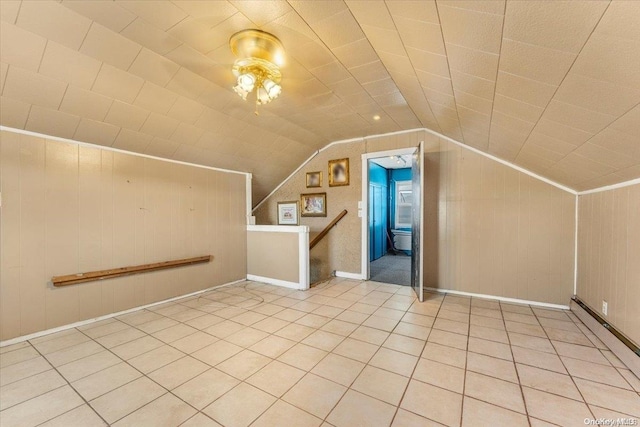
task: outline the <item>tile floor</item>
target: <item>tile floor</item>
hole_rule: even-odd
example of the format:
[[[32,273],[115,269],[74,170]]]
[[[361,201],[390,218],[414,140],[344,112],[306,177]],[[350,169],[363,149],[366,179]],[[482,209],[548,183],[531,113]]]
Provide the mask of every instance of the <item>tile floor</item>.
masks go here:
[[[0,349],[0,426],[122,426],[374,426],[583,426],[585,418],[640,418],[640,381],[571,313],[469,298],[429,294],[425,303],[417,303],[409,287],[335,279],[304,293],[248,281],[148,309]]]

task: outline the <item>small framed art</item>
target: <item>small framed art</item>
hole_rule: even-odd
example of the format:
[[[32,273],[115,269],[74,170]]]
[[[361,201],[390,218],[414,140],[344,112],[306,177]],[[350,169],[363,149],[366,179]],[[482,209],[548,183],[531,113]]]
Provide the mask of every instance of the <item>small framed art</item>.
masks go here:
[[[318,171],[314,172],[307,172],[306,175],[306,187],[309,188],[314,188],[321,187],[322,185],[322,173],[321,171]]]
[[[310,193],[308,194],[301,194],[301,217],[327,217],[326,200],[326,193]]]
[[[349,158],[331,160],[328,162],[329,184],[330,187],[338,186],[342,186],[349,185]]]
[[[278,225],[299,225],[298,202],[296,201],[287,201],[283,202],[278,202],[277,206],[278,212]]]

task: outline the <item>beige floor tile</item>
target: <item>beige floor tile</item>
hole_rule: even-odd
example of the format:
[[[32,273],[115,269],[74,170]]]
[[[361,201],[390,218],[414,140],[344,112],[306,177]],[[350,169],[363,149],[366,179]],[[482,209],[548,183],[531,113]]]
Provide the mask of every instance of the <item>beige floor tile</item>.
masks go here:
[[[180,322],[187,322],[187,321],[195,319],[208,313],[206,313],[206,312],[194,309],[189,309],[191,310],[187,310],[179,312],[170,316],[171,318]]]
[[[171,343],[171,346],[183,352],[183,353],[190,354],[207,346],[217,341],[218,339],[210,335],[200,331],[175,341]]]
[[[503,313],[506,312],[516,313],[528,315],[533,315],[533,311],[531,309],[528,305],[522,305],[502,302],[500,303]]]
[[[469,333],[471,337],[479,338],[487,340],[494,341],[502,343],[509,344],[507,333],[505,331],[486,327],[475,325],[471,325]]]
[[[536,336],[542,338],[547,338],[546,334],[541,326],[535,325],[531,325],[507,320],[505,323],[507,331],[527,335]]]
[[[631,421],[636,421],[637,417],[627,414],[622,413],[618,411],[608,409],[599,407],[594,405],[588,405],[595,417],[595,419],[599,419],[616,420],[616,421],[620,418],[624,418],[631,419]]]
[[[396,326],[399,322],[399,319],[394,319],[372,315],[366,321],[362,323],[362,325],[373,328],[382,330],[388,332],[392,332]]]
[[[400,321],[399,320],[405,315],[404,311],[382,307],[378,309],[372,314],[375,316],[383,317],[392,319]]]
[[[219,339],[223,339],[245,328],[245,326],[234,322],[229,320],[225,320],[225,321],[215,324],[203,330],[205,332]]]
[[[127,324],[118,320],[114,319],[107,319],[107,320],[87,325],[83,327],[77,328],[80,330],[86,335],[94,339],[113,333],[130,328]]]
[[[223,361],[243,350],[242,348],[236,345],[220,340],[201,349],[191,354],[191,356],[206,363],[211,366],[214,366]]]
[[[229,306],[224,308],[217,310],[214,312],[216,316],[222,317],[226,319],[231,319],[242,314],[247,312],[248,311],[241,308]]]
[[[391,425],[391,427],[441,427],[444,425],[431,420],[430,420],[418,415],[400,408],[397,412]]]
[[[109,350],[122,359],[127,360],[155,349],[164,345],[163,342],[149,335],[145,335],[145,336],[121,345],[112,348]]]
[[[515,366],[513,362],[484,355],[470,352],[467,356],[467,370],[515,383],[519,383]]]
[[[46,355],[63,349],[69,347],[89,341],[91,339],[84,334],[74,329],[60,332],[44,336],[30,341],[30,342],[41,354]]]
[[[258,371],[271,362],[270,358],[249,350],[244,350],[217,365],[216,368],[232,376],[241,380],[244,380]]]
[[[425,346],[425,341],[393,333],[388,336],[382,345],[383,347],[402,352],[416,356],[419,356],[422,352]],[[374,344],[379,344],[381,343],[375,342],[371,342]]]
[[[292,323],[279,330],[274,333],[274,335],[294,341],[298,342],[301,341],[315,331],[317,329],[293,323]]]
[[[512,347],[513,354],[515,361],[519,363],[541,368],[564,374],[567,373],[562,362],[558,356],[554,354],[518,347]]]
[[[187,325],[195,328],[199,330],[202,330],[221,322],[225,321],[225,319],[221,317],[210,314],[205,314],[205,315],[197,317],[188,321],[184,322]]]
[[[526,415],[515,412],[493,405],[469,397],[465,397],[463,407],[462,427],[493,427],[498,426],[521,427],[528,427],[529,425]]]
[[[345,338],[344,336],[321,330],[317,330],[304,339],[301,343],[314,347],[327,351],[331,351],[341,343]]]
[[[127,327],[129,328],[111,334],[100,337],[94,340],[103,346],[109,349],[125,343],[132,341],[145,335],[145,333],[137,329],[131,327]]]
[[[527,335],[511,332],[508,333],[511,345],[514,346],[522,347],[550,353],[555,353],[555,349],[551,343],[548,339]]]
[[[461,417],[462,405],[462,395],[427,384],[415,380],[411,380],[401,403],[400,407],[429,419],[450,427],[459,426]]]
[[[345,310],[335,318],[338,320],[345,321],[350,323],[359,324],[363,323],[370,315],[351,310]]]
[[[142,377],[95,399],[89,402],[93,409],[106,421],[111,424],[166,393],[166,390],[147,378]]]
[[[322,377],[346,386],[350,385],[364,368],[365,364],[345,357],[334,354],[329,354],[312,369],[311,372]]]
[[[185,337],[197,332],[197,329],[191,327],[183,324],[180,324],[173,326],[151,334],[156,338],[166,343],[170,343],[177,340]]]
[[[473,337],[469,337],[469,352],[473,352],[499,358],[506,360],[513,360],[511,349],[509,345],[486,340]]]
[[[301,301],[290,308],[308,313],[310,313],[314,311],[314,310],[319,308],[323,306],[320,304],[314,303],[307,301]]]
[[[618,368],[619,373],[623,376],[632,388],[634,390],[639,393],[640,393],[640,378],[637,377],[634,373],[627,369],[624,369]]]
[[[357,324],[346,322],[334,319],[323,326],[321,330],[346,337],[352,333],[352,332],[358,328]]]
[[[120,316],[117,317],[117,319],[132,326],[136,326],[156,320],[162,319],[162,316],[154,312],[145,310],[138,311]]]
[[[470,317],[469,313],[465,312],[452,311],[444,308],[437,312],[437,318],[466,323],[470,323]]]
[[[239,323],[245,326],[249,326],[267,318],[268,317],[262,314],[249,311],[245,313],[239,315],[232,318],[232,321]]]
[[[499,309],[492,309],[474,306],[472,306],[471,309],[471,314],[498,319],[502,319],[503,318],[502,313]]]
[[[185,356],[185,354],[174,348],[164,344],[163,346],[131,359],[127,362],[135,368],[146,374],[168,364]]]
[[[205,407],[240,383],[238,380],[214,368],[212,368],[176,388],[171,392],[199,410]]]
[[[472,372],[467,372],[464,391],[465,395],[508,409],[525,414],[525,409],[521,391],[519,385],[504,381],[496,378],[490,377]]]
[[[29,347],[31,347],[31,344],[27,341],[23,341],[14,344],[1,347],[0,348],[0,355],[4,355],[5,354],[16,350],[23,349]]]
[[[298,427],[316,427],[322,425],[322,420],[287,403],[279,400],[257,419],[252,425],[252,427],[268,427],[289,425]]]
[[[327,421],[337,427],[366,426],[372,427],[379,426],[389,426],[397,409],[393,406],[357,392],[349,390],[332,411],[327,418]]]
[[[93,399],[132,381],[142,376],[142,374],[127,364],[125,363],[120,363],[90,375],[72,383],[73,388],[88,401]]]
[[[496,310],[500,310],[500,302],[492,300],[487,299],[477,298],[473,297],[471,301],[471,306],[474,307],[486,308]]]
[[[427,340],[432,330],[426,327],[408,323],[404,322],[401,322],[394,328],[393,333],[406,336],[417,339],[423,340]]]
[[[26,343],[27,345],[24,347],[0,354],[0,368],[2,368],[18,363],[32,359],[40,356],[40,354],[32,347]]]
[[[167,328],[177,325],[179,322],[169,318],[165,317],[160,317],[160,318],[135,326],[139,329],[149,334],[154,333]]]
[[[551,318],[539,317],[538,320],[541,325],[545,328],[556,329],[579,333],[581,332],[579,328],[575,325],[575,323],[565,316],[565,320],[559,320]]]
[[[269,334],[260,330],[247,327],[225,338],[225,340],[232,343],[245,348],[249,347],[258,342],[269,336]]]
[[[503,315],[505,321],[510,321],[528,324],[533,325],[539,325],[538,319],[534,316],[510,312],[504,312]]]
[[[369,362],[370,365],[396,373],[405,376],[410,377],[418,361],[418,357],[386,348],[380,348],[373,358]]]
[[[441,318],[436,318],[434,323],[433,328],[463,335],[467,335],[469,332],[469,324],[467,323],[458,322]]]
[[[562,426],[568,426],[579,425],[585,419],[589,419],[594,418],[585,403],[547,393],[526,387],[523,387],[523,391],[529,416],[533,417]]]
[[[377,307],[366,304],[360,303],[356,303],[350,307],[348,309],[359,313],[366,314],[370,315],[377,310]]]
[[[607,385],[585,380],[578,378],[574,378],[575,382],[587,403],[637,417],[640,417],[640,396],[635,392],[614,387]]]
[[[67,382],[56,371],[52,369],[9,384],[0,388],[0,411],[14,406],[27,400],[46,393],[67,384]]]
[[[148,374],[149,378],[150,378],[167,389],[171,390],[211,368],[208,365],[198,360],[188,356],[187,356],[168,364]]]
[[[310,370],[328,354],[326,351],[322,350],[302,344],[296,344],[295,346],[288,350],[277,359],[282,362],[306,371]]]
[[[415,313],[408,312],[402,317],[401,321],[403,322],[425,327],[430,329],[433,325],[435,320],[432,316],[427,316]]]
[[[601,350],[602,355],[604,356],[611,365],[617,368],[621,368],[625,369],[627,368],[625,364],[615,355],[609,350]],[[597,362],[595,363],[601,363],[599,362],[595,361]]]
[[[226,427],[244,427],[249,425],[271,406],[276,400],[276,398],[252,386],[245,383],[241,383],[236,387],[210,405],[202,411],[218,422]]]
[[[378,346],[350,338],[347,338],[339,344],[333,351],[333,353],[350,358],[361,362],[366,363],[370,360],[380,347]]]
[[[464,368],[466,363],[467,353],[466,351],[432,342],[427,342],[422,353],[421,357],[460,368]]]
[[[117,364],[122,361],[112,353],[106,350],[58,367],[57,369],[68,381],[72,382]]]
[[[505,322],[503,319],[499,319],[495,318],[476,315],[471,314],[469,321],[471,325],[481,326],[495,329],[504,330],[505,328]]]
[[[399,404],[408,383],[409,378],[367,365],[352,385],[351,388],[364,394],[395,406]]]
[[[585,379],[625,389],[633,390],[627,381],[619,373],[614,367],[599,364],[566,357],[561,357],[562,360],[566,368],[571,376]]]
[[[544,327],[549,339],[556,341],[561,341],[584,346],[590,347],[594,346],[592,342],[581,332],[572,332],[560,329],[556,329],[548,327]]]
[[[268,333],[273,333],[286,326],[291,322],[280,319],[274,317],[270,317],[263,320],[252,325],[253,328],[261,330]]]
[[[576,400],[582,401],[582,397],[575,386],[570,376],[526,365],[517,364],[518,372],[521,384],[528,387],[569,398]]]
[[[184,423],[179,427],[223,427],[218,423],[213,420],[203,413],[199,412]]]
[[[68,386],[63,386],[47,393],[26,401],[18,405],[12,407],[4,411],[0,415],[3,427],[28,427],[35,426],[54,418],[83,404],[83,399]]]
[[[465,371],[459,368],[422,358],[418,362],[412,377],[417,380],[437,386],[454,392],[462,394],[465,381]]]
[[[273,361],[247,379],[246,382],[277,397],[281,397],[286,392],[304,376],[306,372],[278,361]]]
[[[62,349],[58,351],[47,354],[45,357],[53,366],[58,366],[75,361],[100,352],[104,350],[103,347],[94,341],[88,341],[83,343]]]
[[[432,342],[443,345],[456,348],[463,350],[467,350],[467,344],[468,338],[467,336],[439,330],[432,329],[431,333],[429,335],[428,342]]]
[[[304,316],[307,313],[296,310],[288,308],[285,308],[285,309],[273,315],[273,317],[281,320],[289,322],[293,322],[298,319]]]
[[[114,427],[124,427],[128,426],[133,427],[145,426],[164,427],[171,427],[179,425],[194,415],[197,411],[176,397],[169,393],[167,393],[125,417],[114,424]]]
[[[346,387],[313,374],[307,374],[284,395],[282,399],[320,418],[325,418],[334,407],[347,390]]]
[[[570,320],[566,313],[566,310],[561,310],[547,309],[536,307],[531,307],[536,316],[540,318],[548,318],[552,319],[565,320],[565,321]]]
[[[106,424],[92,408],[88,405],[85,404],[54,418],[40,425],[42,427],[69,427],[73,426],[92,427],[97,427],[106,426]]]
[[[319,328],[330,321],[332,319],[329,317],[323,316],[311,313],[297,320],[295,323],[314,328]]]
[[[552,343],[556,350],[558,355],[600,364],[607,366],[611,365],[607,359],[598,349],[591,347],[587,347],[563,342],[553,341]]]

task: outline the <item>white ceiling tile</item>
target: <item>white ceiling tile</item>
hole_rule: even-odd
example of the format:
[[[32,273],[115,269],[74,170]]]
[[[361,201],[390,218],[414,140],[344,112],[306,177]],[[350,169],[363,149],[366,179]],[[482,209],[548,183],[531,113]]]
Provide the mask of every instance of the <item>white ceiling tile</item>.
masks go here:
[[[331,50],[344,66],[348,68],[372,62],[378,59],[376,54],[368,40],[364,38],[354,42]]]
[[[4,88],[4,85],[7,73],[8,73],[9,64],[4,63],[0,61],[0,92],[1,94]]]
[[[491,79],[486,79],[473,75],[454,70],[451,70],[451,80],[453,89],[468,93],[491,100],[494,98],[495,82]]]
[[[634,158],[624,153],[615,151],[590,143],[586,143],[576,149],[575,153],[598,162],[617,169],[624,169],[632,166],[638,163],[640,160],[639,158]]]
[[[636,1],[612,1],[608,6],[606,11],[599,22],[596,30],[598,34],[632,40],[640,41],[640,27],[638,24],[638,16],[640,16],[640,3]]]
[[[493,104],[490,100],[460,91],[455,91],[455,98],[456,104],[474,110],[483,114],[490,115],[492,111],[492,104]]]
[[[133,74],[157,85],[164,87],[178,71],[180,66],[171,61],[165,57],[145,48],[143,48],[132,64],[128,71]]]
[[[557,100],[553,99],[546,108],[545,113],[550,119],[574,128],[583,130],[590,133],[596,133],[602,130],[614,121],[616,117],[611,115],[597,112],[582,108],[578,106],[561,102]]]
[[[190,99],[180,96],[167,113],[168,116],[183,122],[191,124],[195,123],[202,113],[204,109],[202,105]]]
[[[73,137],[74,140],[105,146],[111,146],[120,130],[118,127],[102,122],[83,118],[80,122]]]
[[[141,129],[142,132],[161,138],[166,139],[170,138],[173,133],[176,129],[178,125],[178,120],[152,112],[147,119]]]
[[[151,141],[153,137],[145,134],[127,129],[121,129],[112,146],[114,148],[143,154],[147,146]]]
[[[431,0],[395,0],[387,2],[387,6],[392,14],[392,15],[431,23],[440,24],[439,20],[438,13],[435,1]]]
[[[31,105],[27,103],[9,98],[6,96],[0,96],[0,123],[4,126],[20,129],[24,128],[27,120]]]
[[[196,99],[205,91],[213,85],[213,84],[189,70],[181,67],[177,72],[165,87],[165,88],[174,92],[193,99]]]
[[[112,104],[104,121],[115,126],[131,130],[138,131],[142,126],[150,114],[148,111],[130,104],[116,100]]]
[[[368,26],[375,27],[381,30],[391,30],[395,32],[396,28],[393,20],[390,15],[384,2],[373,2],[365,0],[346,0],[346,4],[361,26]]]
[[[566,155],[574,151],[577,147],[577,145],[572,144],[566,141],[549,136],[541,133],[534,130],[530,135],[526,142],[527,144],[531,144],[539,146],[551,151]]]
[[[537,124],[535,130],[543,134],[557,138],[575,145],[581,145],[594,135],[588,132],[573,128],[555,121],[548,117],[543,116]]]
[[[502,45],[500,61],[500,70],[508,73],[522,76],[531,79],[554,85],[559,85],[571,67],[577,55],[572,53],[547,48],[535,45],[504,39]]]
[[[162,114],[166,114],[178,98],[178,95],[168,90],[146,81],[136,98],[133,104],[144,109]]]
[[[10,66],[5,81],[5,85],[3,91],[3,95],[26,103],[57,109],[61,101],[68,84],[27,70],[18,68],[14,66]]]
[[[492,81],[496,79],[496,71],[498,67],[499,56],[496,54],[471,49],[461,46],[451,44],[447,44],[447,52],[449,60],[449,65],[451,69]]]
[[[72,138],[78,125],[80,117],[36,105],[32,105],[25,128],[31,131],[64,138]]]
[[[175,152],[178,146],[178,144],[174,142],[160,138],[156,137],[148,144],[144,151],[145,155],[146,154],[163,158],[171,158]]]
[[[316,0],[312,1],[304,0],[290,0],[289,3],[309,24],[313,24],[319,21],[330,17],[346,10],[347,6],[344,1],[338,0]]]
[[[437,0],[438,5],[472,10],[478,12],[501,15],[504,15],[505,11],[505,0]]]
[[[498,74],[498,79],[496,85],[496,93],[536,106],[545,108],[557,90],[557,86],[547,84],[534,80],[529,79],[500,71]]]
[[[494,111],[501,112],[522,120],[535,123],[542,116],[544,109],[521,101],[498,94],[496,94],[494,100],[493,107]]]
[[[609,126],[613,129],[633,135],[640,135],[640,104],[639,104],[617,119],[617,120]]]
[[[495,54],[500,52],[501,39],[502,35],[503,16],[478,12],[468,9],[464,9],[442,5],[438,1],[438,7],[445,44],[451,44],[466,47],[472,49]]]
[[[184,44],[169,52],[166,55],[166,57],[181,66],[195,73],[200,74],[217,65],[212,59]]]
[[[117,0],[117,4],[137,15],[158,28],[164,30],[169,29],[187,17],[186,13],[172,2],[156,0]]]
[[[394,22],[405,46],[427,51],[441,55],[446,54],[440,25],[399,16],[393,15]]]
[[[261,0],[232,0],[231,3],[244,15],[259,27],[264,25],[284,15],[292,10],[291,6],[284,0],[265,2]]]
[[[13,65],[33,71],[37,71],[40,64],[46,43],[46,39],[40,36],[8,23],[3,23],[0,27],[0,60],[5,63]]]
[[[189,15],[193,16],[206,25],[212,27],[217,25],[239,11],[226,0],[210,0],[206,1],[198,0],[179,0],[172,2],[178,7],[183,10]]]
[[[85,37],[91,25],[91,21],[77,13],[68,9],[57,2],[51,1],[22,1],[19,14],[17,21],[17,25],[23,28],[74,49],[78,49]]]
[[[0,20],[8,23],[15,24],[21,4],[21,0],[4,0],[0,2]]]
[[[195,145],[202,136],[204,134],[204,130],[192,125],[182,122],[181,122],[176,129],[172,135],[170,139],[181,144],[191,145]]]
[[[128,103],[133,103],[145,80],[104,63],[91,90],[101,94],[121,100]]]
[[[107,63],[123,70],[128,69],[142,48],[139,45],[103,26],[94,22],[79,51],[84,54]]]
[[[406,50],[415,69],[440,76],[446,78],[450,78],[449,69],[449,64],[446,56],[407,47]]]
[[[203,54],[207,54],[220,46],[215,35],[217,29],[193,17],[189,17],[181,22],[171,29],[168,33],[178,40],[186,44]],[[226,50],[229,50],[228,46]]]
[[[496,124],[520,134],[529,134],[533,129],[536,123],[523,120],[515,117],[507,113],[504,113],[494,110],[491,116],[492,118],[492,125]]]
[[[64,96],[59,110],[74,115],[99,121],[104,120],[112,103],[112,99],[74,86],[69,86]]]
[[[163,55],[181,45],[182,41],[147,22],[140,18],[137,19],[120,32],[121,36],[126,38],[131,43],[145,47],[159,54]]]
[[[344,10],[330,17],[314,23],[313,22],[312,27],[317,34],[321,37],[326,45],[330,48],[334,48],[355,42],[363,38],[364,35],[357,22],[349,10]]]
[[[121,7],[117,2],[100,0],[63,0],[62,5],[116,32],[119,32],[132,22],[137,17],[133,13]]]
[[[49,41],[45,50],[39,70],[39,73],[71,84],[84,89],[90,89],[95,81],[102,64],[101,62],[55,42]]]

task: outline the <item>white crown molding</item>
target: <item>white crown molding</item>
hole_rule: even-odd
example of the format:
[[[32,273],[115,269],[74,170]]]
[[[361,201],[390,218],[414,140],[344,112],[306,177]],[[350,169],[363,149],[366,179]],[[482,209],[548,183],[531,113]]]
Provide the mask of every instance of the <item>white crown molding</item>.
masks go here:
[[[608,191],[635,185],[640,184],[640,178],[635,179],[616,184],[601,187],[589,190],[582,191],[577,193],[579,196],[591,194],[601,192]]]
[[[70,139],[19,129],[4,126],[0,125],[0,131],[5,131],[13,133],[26,135],[58,141],[71,144],[126,154],[146,158],[172,163],[228,173],[239,174],[251,177],[252,173],[214,167],[170,159],[124,150]]]

